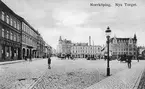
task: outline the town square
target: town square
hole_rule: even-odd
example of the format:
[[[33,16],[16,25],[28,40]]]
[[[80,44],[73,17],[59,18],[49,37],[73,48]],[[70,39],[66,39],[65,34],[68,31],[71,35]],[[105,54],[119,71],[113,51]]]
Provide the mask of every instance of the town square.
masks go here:
[[[145,2],[142,0],[108,0],[110,1],[102,0],[0,0],[0,89],[145,89],[145,40],[144,42],[145,34],[145,24],[144,26],[145,18]]]

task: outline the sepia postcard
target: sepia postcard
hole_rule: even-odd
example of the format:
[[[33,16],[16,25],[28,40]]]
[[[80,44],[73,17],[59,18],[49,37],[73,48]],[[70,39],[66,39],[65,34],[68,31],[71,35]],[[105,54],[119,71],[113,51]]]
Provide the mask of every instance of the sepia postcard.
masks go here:
[[[145,0],[0,0],[0,89],[145,89],[145,21]]]

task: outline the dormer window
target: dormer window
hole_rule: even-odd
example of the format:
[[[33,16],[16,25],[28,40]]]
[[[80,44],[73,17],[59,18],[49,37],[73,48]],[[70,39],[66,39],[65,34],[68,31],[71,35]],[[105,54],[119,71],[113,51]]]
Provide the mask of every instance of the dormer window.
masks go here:
[[[117,44],[117,39],[115,37],[113,40],[114,45],[115,44]]]
[[[132,45],[133,41],[130,37],[129,42],[130,45],[131,43]]]

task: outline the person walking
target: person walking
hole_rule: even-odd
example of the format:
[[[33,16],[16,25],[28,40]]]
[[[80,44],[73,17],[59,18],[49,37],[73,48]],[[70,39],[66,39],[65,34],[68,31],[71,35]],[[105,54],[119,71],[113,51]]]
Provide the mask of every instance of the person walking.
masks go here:
[[[51,59],[49,55],[48,57],[48,69],[51,69],[51,65],[50,67],[51,63]]]
[[[32,62],[32,56],[30,54],[30,62]]]
[[[131,68],[131,64],[132,56],[129,56],[127,61],[128,63],[128,68]]]

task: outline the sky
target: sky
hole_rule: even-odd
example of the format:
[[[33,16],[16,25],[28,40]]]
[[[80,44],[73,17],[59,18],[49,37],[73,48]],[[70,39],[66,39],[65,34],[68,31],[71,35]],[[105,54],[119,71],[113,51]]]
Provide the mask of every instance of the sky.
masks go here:
[[[45,41],[54,48],[56,48],[60,36],[62,36],[62,39],[66,39],[70,40],[75,43],[80,42],[86,43],[89,42],[89,36],[91,36],[92,42],[96,45],[101,45],[105,44],[106,40],[105,30],[106,30],[108,26],[109,26],[112,32],[111,37],[133,37],[135,33],[136,34],[138,39],[137,44],[140,45],[144,45],[145,43],[144,39],[145,37],[145,1],[143,0],[2,0],[5,4],[11,8],[14,12],[27,20],[35,29],[39,31]],[[112,5],[110,7],[106,6],[91,6],[90,3],[97,4],[108,4]],[[134,6],[125,6],[124,2],[125,3],[130,4],[134,4]],[[118,4],[123,4],[119,8]]]

